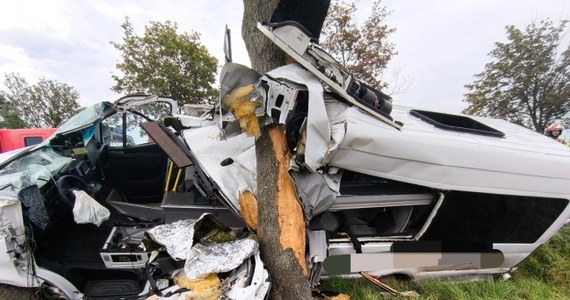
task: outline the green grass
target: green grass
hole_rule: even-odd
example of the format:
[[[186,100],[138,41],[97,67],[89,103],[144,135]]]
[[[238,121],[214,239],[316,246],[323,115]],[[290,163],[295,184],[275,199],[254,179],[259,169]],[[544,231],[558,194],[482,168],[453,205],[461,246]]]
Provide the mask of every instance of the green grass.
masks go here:
[[[506,281],[489,278],[475,281],[464,280],[460,281],[434,280],[415,282],[401,282],[389,280],[385,282],[399,291],[415,291],[420,295],[419,299],[538,299],[570,299],[570,226],[565,226],[546,244],[541,247],[519,266],[518,270],[512,273],[513,279]],[[391,297],[383,293],[380,289],[363,278],[355,279],[347,279],[335,277],[324,280],[319,289],[341,292],[349,295],[353,299],[359,300],[392,299],[411,299],[403,296]]]

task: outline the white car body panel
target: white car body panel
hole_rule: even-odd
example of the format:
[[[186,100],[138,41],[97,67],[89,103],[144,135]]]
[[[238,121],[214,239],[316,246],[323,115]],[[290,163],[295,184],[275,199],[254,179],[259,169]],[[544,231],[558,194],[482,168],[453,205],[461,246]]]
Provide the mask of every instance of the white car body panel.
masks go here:
[[[305,157],[316,158],[307,162],[310,170],[324,166],[342,169],[444,191],[448,190],[505,195],[570,199],[570,172],[570,149],[542,135],[506,121],[487,118],[470,117],[503,133],[504,137],[489,136],[440,129],[410,114],[411,107],[394,106],[391,116],[397,121],[404,123],[400,129],[381,121],[353,106],[349,106],[334,99],[326,99],[325,104],[326,114],[309,114],[308,124],[329,124],[330,140],[321,142],[327,144],[326,151],[317,146],[306,148]],[[256,193],[256,164],[254,139],[245,135],[224,136],[217,125],[205,125],[183,131],[185,138],[203,170],[220,188],[222,194],[234,210],[239,211],[238,197],[240,193],[247,190]],[[447,270],[443,268],[410,268],[404,271],[417,278],[438,276],[501,273],[511,270],[539,246],[552,237],[570,216],[570,206],[567,206],[560,216],[533,244],[508,244],[494,243],[494,248],[503,252],[504,260],[500,267],[489,269]],[[355,249],[347,238],[345,243],[330,243],[328,250],[330,255],[355,254]],[[390,251],[391,242],[381,239],[377,242],[363,243],[362,252],[376,253]],[[297,82],[299,68],[293,65],[279,68],[278,77],[286,81]],[[386,269],[371,273],[378,275],[405,272],[400,269]],[[235,163],[223,166],[220,162],[231,157]],[[430,219],[423,228],[429,227]]]

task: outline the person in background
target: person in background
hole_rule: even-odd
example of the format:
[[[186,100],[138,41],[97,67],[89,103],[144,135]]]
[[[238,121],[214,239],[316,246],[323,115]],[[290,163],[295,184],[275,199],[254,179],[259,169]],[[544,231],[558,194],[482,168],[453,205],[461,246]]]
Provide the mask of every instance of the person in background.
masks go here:
[[[563,129],[563,127],[557,123],[555,122],[550,125],[545,129],[544,134],[562,143],[566,143],[565,142],[561,137]]]

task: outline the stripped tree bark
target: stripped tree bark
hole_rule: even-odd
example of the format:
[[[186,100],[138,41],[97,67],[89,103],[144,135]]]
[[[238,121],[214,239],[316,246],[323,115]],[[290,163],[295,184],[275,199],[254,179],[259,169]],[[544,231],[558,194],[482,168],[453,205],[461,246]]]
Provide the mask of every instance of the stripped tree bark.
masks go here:
[[[255,206],[258,212],[256,225],[259,238],[262,258],[271,276],[272,284],[271,299],[293,299],[297,300],[312,299],[306,266],[305,255],[306,230],[302,208],[297,198],[294,185],[288,173],[289,162],[291,158],[287,145],[283,126],[275,124],[266,125],[262,124],[261,135],[256,141],[257,175],[257,191],[255,198],[248,194],[242,194],[239,201],[248,204],[244,207],[251,216]],[[260,32],[256,28],[257,22],[269,20],[273,11],[278,4],[278,0],[244,0],[244,14],[242,24],[242,35],[254,70],[263,73],[285,64],[284,53],[275,46]],[[257,206],[254,202],[257,198]]]

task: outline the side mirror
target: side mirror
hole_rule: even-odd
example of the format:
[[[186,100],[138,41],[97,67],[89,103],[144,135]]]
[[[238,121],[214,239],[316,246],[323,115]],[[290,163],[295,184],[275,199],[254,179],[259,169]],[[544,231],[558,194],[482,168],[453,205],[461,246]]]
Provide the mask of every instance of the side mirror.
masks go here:
[[[227,25],[226,26],[225,30],[224,43],[224,51],[225,63],[232,62],[231,42],[231,32]]]

